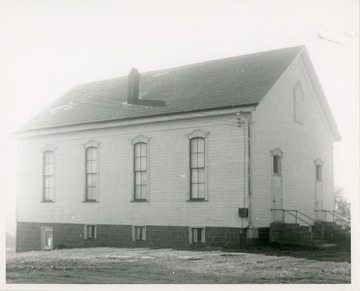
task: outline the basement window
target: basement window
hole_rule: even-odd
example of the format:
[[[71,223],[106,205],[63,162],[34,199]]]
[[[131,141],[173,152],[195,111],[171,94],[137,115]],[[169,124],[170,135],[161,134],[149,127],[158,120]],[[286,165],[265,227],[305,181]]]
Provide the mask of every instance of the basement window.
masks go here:
[[[146,227],[144,226],[133,226],[133,232],[132,230],[133,236],[133,241],[146,241]]]
[[[203,228],[190,228],[190,240],[191,244],[204,244],[205,242],[205,229]]]
[[[93,240],[97,239],[96,238],[96,225],[85,225],[84,228],[84,239]]]

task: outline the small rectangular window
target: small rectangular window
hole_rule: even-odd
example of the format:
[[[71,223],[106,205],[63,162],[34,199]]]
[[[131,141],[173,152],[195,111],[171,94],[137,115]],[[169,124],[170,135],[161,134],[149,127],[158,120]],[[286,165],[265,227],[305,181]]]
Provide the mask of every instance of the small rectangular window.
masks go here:
[[[96,225],[85,225],[84,228],[84,239],[96,239]]]
[[[144,226],[134,226],[133,229],[133,241],[145,241],[146,239],[146,227]]]
[[[191,228],[191,240],[192,244],[204,244],[205,242],[205,233],[204,228]]]

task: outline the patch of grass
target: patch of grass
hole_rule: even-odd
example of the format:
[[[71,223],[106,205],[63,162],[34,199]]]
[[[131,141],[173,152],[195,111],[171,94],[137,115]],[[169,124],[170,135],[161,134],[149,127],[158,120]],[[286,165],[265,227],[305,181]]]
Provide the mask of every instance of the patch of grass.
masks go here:
[[[46,252],[33,252],[9,254],[7,260],[7,283],[13,283],[84,284],[101,284],[146,283],[171,283],[175,284],[184,283],[207,283],[211,284],[234,283],[350,283],[350,264],[346,262],[325,262],[285,256],[245,252],[195,251],[189,251],[165,249],[128,249],[106,248],[90,248],[86,249],[65,249]]]

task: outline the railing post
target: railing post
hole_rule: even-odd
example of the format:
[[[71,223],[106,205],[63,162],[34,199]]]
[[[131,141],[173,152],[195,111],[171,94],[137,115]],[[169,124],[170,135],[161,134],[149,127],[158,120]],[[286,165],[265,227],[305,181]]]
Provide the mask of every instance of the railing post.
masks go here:
[[[322,236],[321,237],[323,241],[324,239],[324,225],[322,225]]]
[[[298,212],[296,210],[295,215],[295,223],[297,223],[297,216]]]
[[[326,211],[323,210],[323,213],[325,213],[324,216],[324,221],[326,221]]]
[[[285,223],[285,211],[286,210],[282,209],[283,214],[282,221],[283,219],[283,223]]]

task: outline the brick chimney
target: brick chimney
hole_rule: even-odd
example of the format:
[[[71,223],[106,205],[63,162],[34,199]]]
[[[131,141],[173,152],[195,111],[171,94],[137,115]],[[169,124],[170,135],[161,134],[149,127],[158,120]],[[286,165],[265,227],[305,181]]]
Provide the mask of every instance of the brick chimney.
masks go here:
[[[137,102],[139,99],[139,89],[140,79],[140,75],[137,69],[133,68],[129,74],[128,79],[128,84],[127,103],[130,104],[137,104]]]
[[[139,99],[140,76],[140,75],[137,69],[133,68],[129,74],[128,77],[128,83],[127,102],[128,104],[146,106],[158,107],[162,107],[166,106],[166,102],[162,100],[161,100]]]

